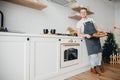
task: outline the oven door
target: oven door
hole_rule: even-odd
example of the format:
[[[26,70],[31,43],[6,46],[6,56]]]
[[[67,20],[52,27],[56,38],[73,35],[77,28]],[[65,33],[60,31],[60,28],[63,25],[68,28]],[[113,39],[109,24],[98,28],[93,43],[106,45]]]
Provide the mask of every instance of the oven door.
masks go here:
[[[61,68],[71,66],[79,63],[80,61],[79,49],[80,45],[79,43],[62,43],[61,46]]]

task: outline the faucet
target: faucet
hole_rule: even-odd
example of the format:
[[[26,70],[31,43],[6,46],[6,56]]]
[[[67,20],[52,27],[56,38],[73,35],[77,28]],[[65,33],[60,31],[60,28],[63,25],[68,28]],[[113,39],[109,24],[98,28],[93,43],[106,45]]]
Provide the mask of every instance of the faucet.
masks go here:
[[[5,32],[7,32],[8,31],[6,27],[2,26],[4,25],[3,20],[4,22],[4,16],[2,12],[3,11],[0,11],[1,17],[1,24],[0,31]]]

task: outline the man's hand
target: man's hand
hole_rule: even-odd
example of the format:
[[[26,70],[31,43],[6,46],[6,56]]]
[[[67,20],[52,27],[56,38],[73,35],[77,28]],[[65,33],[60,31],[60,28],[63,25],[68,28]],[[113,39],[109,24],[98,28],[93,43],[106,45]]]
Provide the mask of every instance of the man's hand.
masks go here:
[[[92,36],[88,34],[85,34],[86,39],[87,38],[91,38]]]

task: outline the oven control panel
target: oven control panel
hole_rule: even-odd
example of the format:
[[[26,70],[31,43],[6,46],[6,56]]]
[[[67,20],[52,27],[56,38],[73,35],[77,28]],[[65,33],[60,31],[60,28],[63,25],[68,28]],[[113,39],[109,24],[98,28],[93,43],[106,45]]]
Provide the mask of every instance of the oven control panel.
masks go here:
[[[75,38],[68,38],[70,39],[66,38],[63,38],[58,40],[62,43],[80,43],[82,41],[78,38],[79,39]]]

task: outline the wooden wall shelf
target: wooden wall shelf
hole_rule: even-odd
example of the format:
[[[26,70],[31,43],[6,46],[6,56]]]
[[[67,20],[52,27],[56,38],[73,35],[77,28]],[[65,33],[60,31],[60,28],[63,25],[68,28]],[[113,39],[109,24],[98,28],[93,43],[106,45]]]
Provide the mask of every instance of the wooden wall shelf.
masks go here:
[[[78,6],[78,7],[71,8],[75,11],[80,12],[80,11],[82,7]],[[92,11],[88,10],[88,15],[94,14]]]
[[[80,20],[82,18],[78,15],[71,15],[67,17],[75,20]]]
[[[75,19],[76,20],[80,20],[82,18],[78,15],[75,14],[73,15],[68,16],[68,18]],[[80,12],[80,9],[83,8],[79,6],[77,7],[72,8],[72,10],[79,12]],[[88,10],[88,15],[94,14],[92,11]]]
[[[10,2],[16,4],[28,7],[39,10],[41,10],[47,7],[48,6],[39,2],[35,2],[31,0],[2,0],[5,1]]]

